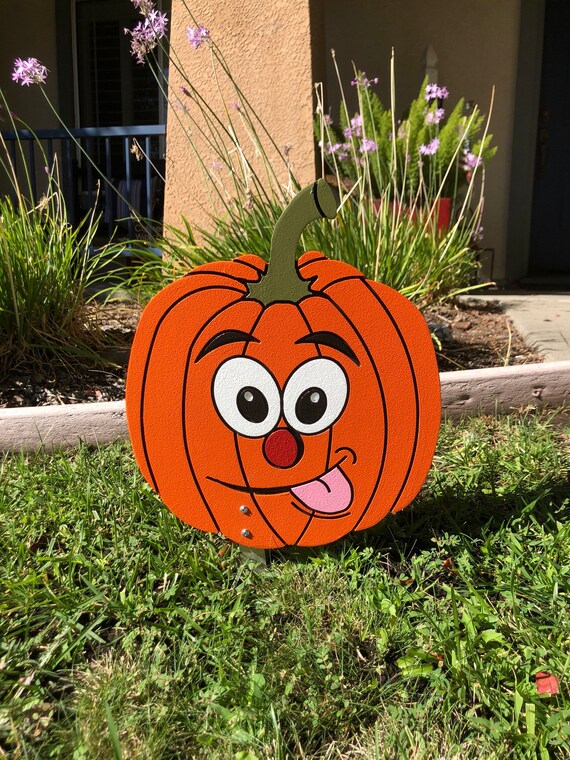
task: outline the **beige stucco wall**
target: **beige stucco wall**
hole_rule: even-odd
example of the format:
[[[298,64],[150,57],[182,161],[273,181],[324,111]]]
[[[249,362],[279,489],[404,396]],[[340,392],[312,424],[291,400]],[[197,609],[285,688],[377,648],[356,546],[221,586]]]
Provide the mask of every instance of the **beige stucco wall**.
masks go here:
[[[290,158],[295,175],[304,183],[314,180],[315,157],[312,135],[313,103],[313,79],[309,0],[240,0],[240,4],[223,0],[198,0],[190,5],[196,22],[190,19],[182,1],[172,0],[171,44],[191,82],[204,95],[227,125],[224,108],[228,107],[234,121],[239,125],[239,117],[230,105],[238,99],[231,87],[221,78],[219,91],[212,71],[211,52],[206,44],[195,51],[187,41],[185,30],[190,25],[203,24],[210,30],[212,38],[222,50],[232,73],[280,148],[287,144],[291,145]],[[182,76],[171,65],[170,74],[171,104],[168,117],[167,146],[167,180],[165,206],[165,223],[180,226],[181,214],[200,227],[208,224],[208,215],[212,210],[205,181],[184,131],[189,122],[181,106],[193,106],[180,92]],[[215,155],[202,142],[199,151],[208,168]],[[282,166],[279,177],[283,183],[287,183],[287,170]],[[222,171],[220,177],[227,185],[228,175]],[[183,103],[171,105],[179,96]],[[250,145],[248,138],[241,132],[246,145]],[[195,140],[200,141],[194,130]]]
[[[429,0],[408,0],[404,3],[394,0],[328,0],[325,4],[326,24],[325,38],[327,49],[334,48],[344,81],[349,82],[352,77],[352,61],[370,76],[380,76],[379,93],[384,103],[389,103],[389,72],[391,48],[395,47],[396,61],[397,101],[396,109],[405,107],[417,94],[425,73],[424,55],[428,45],[433,46],[438,57],[439,84],[447,86],[451,94],[449,103],[452,107],[461,96],[476,103],[487,114],[493,84],[496,90],[491,128],[498,151],[488,167],[486,178],[486,203],[483,224],[486,231],[482,245],[493,247],[496,253],[494,276],[499,280],[505,277],[512,141],[518,56],[520,0]],[[328,55],[327,86],[332,101],[338,103],[336,77]],[[339,111],[335,105],[333,114]]]

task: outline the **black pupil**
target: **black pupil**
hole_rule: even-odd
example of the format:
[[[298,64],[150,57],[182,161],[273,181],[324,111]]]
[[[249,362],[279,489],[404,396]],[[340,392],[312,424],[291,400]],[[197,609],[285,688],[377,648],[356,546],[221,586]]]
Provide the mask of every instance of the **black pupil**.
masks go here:
[[[261,391],[254,387],[247,386],[241,389],[237,395],[237,406],[239,411],[244,418],[250,422],[255,423],[261,423],[266,419],[269,409],[267,400]]]
[[[298,398],[295,409],[297,419],[302,423],[308,425],[312,424],[321,419],[325,412],[327,407],[327,399],[326,395],[322,389],[316,387],[312,387],[304,391]]]

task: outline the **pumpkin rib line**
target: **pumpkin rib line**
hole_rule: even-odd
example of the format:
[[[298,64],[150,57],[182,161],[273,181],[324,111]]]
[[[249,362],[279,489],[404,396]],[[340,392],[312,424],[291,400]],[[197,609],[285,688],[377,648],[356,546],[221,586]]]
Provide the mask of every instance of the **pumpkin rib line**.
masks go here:
[[[210,515],[217,530],[220,531],[220,527],[214,515],[200,486],[193,466],[191,460],[189,449],[186,424],[186,390],[188,386],[188,380],[189,368],[191,361],[191,354],[197,342],[202,335],[205,329],[221,314],[230,306],[245,300],[242,298],[222,307],[209,317],[200,328],[194,337],[189,347],[186,360],[182,394],[182,422],[184,446],[186,459],[195,484],[207,510]],[[251,336],[254,328],[260,318],[261,312],[255,319],[253,327],[249,334]]]
[[[251,263],[240,259],[235,259],[234,262],[235,263],[245,266],[251,269],[257,273],[259,274],[263,274],[265,270],[257,267]]]
[[[380,393],[384,420],[384,427],[385,431],[381,461],[375,485],[371,495],[360,517],[351,530],[355,531],[369,509],[378,489],[383,474],[387,456],[389,431],[388,426],[388,414],[385,395],[379,372],[374,361],[367,345],[357,327],[340,306],[323,290],[317,293],[328,300],[342,315],[351,326],[358,337],[369,359],[372,368],[376,377]],[[365,282],[364,278],[343,278],[343,280],[337,280],[330,284],[330,286],[347,279],[357,279]]]
[[[186,420],[186,394],[188,379],[189,368],[191,352],[194,344],[194,341],[188,352],[185,366],[182,390],[182,408],[181,412],[182,420],[182,428],[184,449],[187,462],[190,471],[196,487],[207,511],[210,516],[215,527],[219,533],[220,527],[211,509],[199,484],[193,467],[191,461],[188,444]]]
[[[251,498],[263,520],[275,537],[281,542],[283,546],[286,546],[287,544],[268,520],[260,506],[252,490],[250,494]],[[237,433],[234,432],[234,445],[239,465],[244,481],[244,485],[250,489],[250,486],[246,474],[239,448]],[[252,338],[256,328],[264,313],[265,309],[262,308],[249,333]],[[246,343],[242,350],[242,356],[246,355],[249,343]]]
[[[160,495],[158,484],[151,464],[147,446],[144,419],[145,392],[150,362],[155,342],[163,322],[170,312],[183,301],[195,294],[208,290],[215,289],[229,290],[243,295],[240,290],[226,286],[217,286],[212,285],[205,286],[184,294],[171,303],[156,323],[146,356],[140,393],[139,421],[141,440],[145,461],[156,493]]]
[[[321,261],[328,258],[323,254],[321,252],[320,255],[316,256],[305,262],[298,267],[299,271],[306,267],[307,266],[314,263],[318,261]],[[320,252],[316,252],[314,253],[318,253]]]
[[[346,281],[351,280],[356,280],[361,281],[365,283],[367,279],[362,276],[348,275],[341,278],[336,279],[328,284],[320,290],[313,291],[316,293],[321,293],[325,294],[328,289],[333,286]]]
[[[281,542],[282,546],[286,546],[287,542],[281,537],[277,531],[268,520],[258,502],[253,491],[251,491],[250,496],[258,511],[263,520],[275,537]],[[237,436],[239,435],[234,432],[234,444],[240,469],[246,485],[249,486],[239,449]]]
[[[330,426],[329,429],[327,449],[326,464],[325,471],[328,471],[330,468],[330,459],[332,444],[332,426]],[[297,304],[297,307],[310,333],[314,333],[314,331],[307,316],[301,307],[302,302]],[[314,345],[318,353],[319,357],[323,358],[322,357],[322,352],[320,348],[319,344],[315,343]]]
[[[413,446],[407,471],[401,487],[390,510],[391,513],[396,506],[409,480],[416,457],[417,448],[419,437],[419,432],[420,414],[418,385],[415,370],[407,344],[397,323],[389,310],[382,300],[366,282],[366,286],[378,302],[382,307],[392,323],[399,337],[405,351],[411,373],[414,390],[415,404],[415,430]]]
[[[209,324],[222,313],[231,305],[238,303],[244,299],[236,299],[232,304],[224,305],[208,318],[200,328],[194,337],[188,349],[185,365],[184,376],[182,391],[182,422],[183,440],[186,459],[196,487],[213,522],[217,530],[220,531],[220,527],[198,481],[190,456],[187,432],[186,419],[186,392],[188,385],[188,380],[189,368],[191,361],[191,354],[197,342]]]
[[[328,432],[327,452],[325,469],[326,473],[330,468],[330,459],[332,444],[332,426],[330,426]],[[309,320],[301,307],[301,302],[296,305],[310,333],[314,332]],[[294,544],[296,546],[304,534],[315,516],[314,511],[308,521],[301,535]],[[322,353],[319,344],[314,344],[315,349],[317,350],[318,356],[322,358]]]
[[[294,546],[298,546],[301,540],[307,531],[312,522],[315,515],[314,512],[309,517],[301,533],[298,537],[293,545]],[[295,507],[294,503],[292,503],[292,506]]]
[[[243,285],[245,289],[243,292],[244,296],[247,292],[247,287],[248,281],[226,273],[213,270],[203,270],[199,267],[187,273],[184,277],[190,277],[200,275],[204,275],[225,278],[223,279],[228,279],[235,283],[239,283]],[[218,288],[226,286],[215,285],[205,287],[216,287]]]

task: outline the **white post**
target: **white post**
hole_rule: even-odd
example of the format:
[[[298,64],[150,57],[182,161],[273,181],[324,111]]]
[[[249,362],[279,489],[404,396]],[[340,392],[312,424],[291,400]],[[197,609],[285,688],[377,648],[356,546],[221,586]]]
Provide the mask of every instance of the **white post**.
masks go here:
[[[426,49],[424,55],[424,61],[425,75],[428,79],[428,83],[436,83],[438,80],[438,57],[434,47],[430,44]]]

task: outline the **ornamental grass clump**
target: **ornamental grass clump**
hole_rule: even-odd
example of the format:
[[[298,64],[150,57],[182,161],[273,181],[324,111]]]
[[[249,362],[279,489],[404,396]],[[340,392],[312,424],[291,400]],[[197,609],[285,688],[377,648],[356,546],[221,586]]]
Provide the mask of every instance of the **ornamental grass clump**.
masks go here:
[[[38,203],[33,202],[30,185],[27,193],[20,187],[13,164],[2,139],[0,164],[12,181],[12,194],[0,197],[0,373],[23,365],[27,368],[56,359],[71,369],[78,359],[100,361],[96,350],[101,343],[99,332],[85,311],[85,289],[97,283],[100,255],[91,254],[96,227],[94,212],[90,213],[79,226],[73,227],[68,219],[64,200],[57,174],[57,163],[47,172],[45,193]]]

